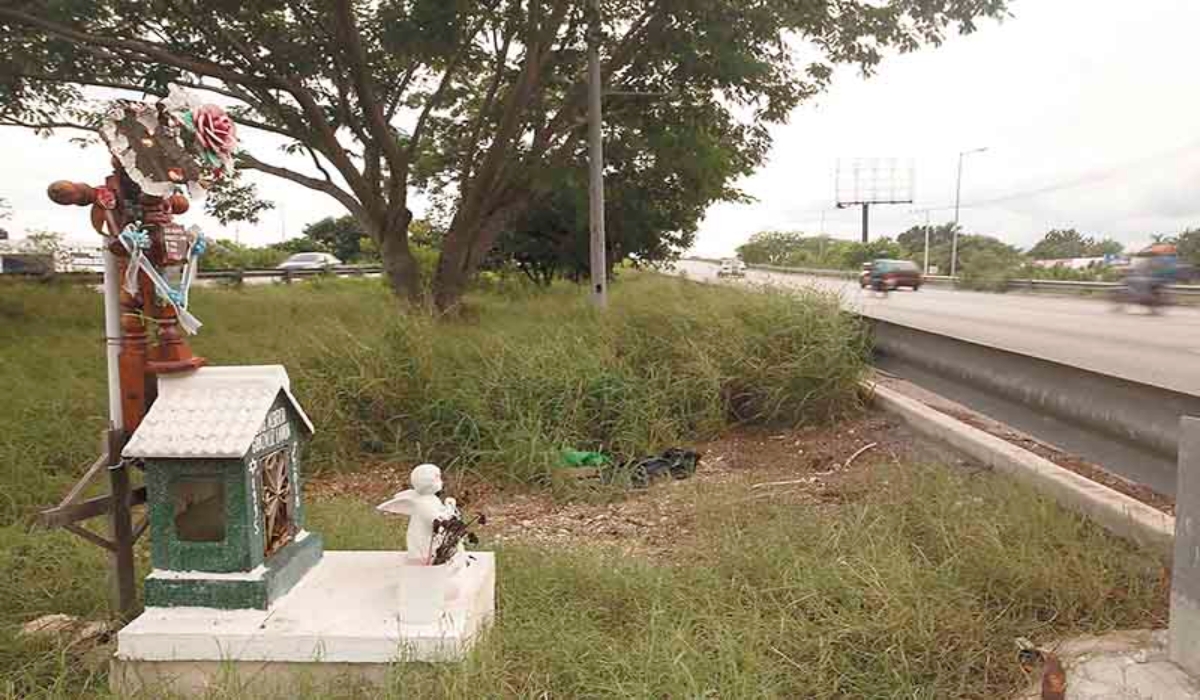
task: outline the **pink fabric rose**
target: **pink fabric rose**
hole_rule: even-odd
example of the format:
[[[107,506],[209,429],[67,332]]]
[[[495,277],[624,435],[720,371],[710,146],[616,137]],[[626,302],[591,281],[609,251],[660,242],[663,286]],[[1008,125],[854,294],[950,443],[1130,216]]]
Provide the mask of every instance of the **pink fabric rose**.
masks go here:
[[[236,125],[228,115],[221,107],[210,104],[205,104],[195,109],[193,113],[193,122],[195,127],[197,140],[205,148],[213,151],[222,156],[229,156],[237,145]]]

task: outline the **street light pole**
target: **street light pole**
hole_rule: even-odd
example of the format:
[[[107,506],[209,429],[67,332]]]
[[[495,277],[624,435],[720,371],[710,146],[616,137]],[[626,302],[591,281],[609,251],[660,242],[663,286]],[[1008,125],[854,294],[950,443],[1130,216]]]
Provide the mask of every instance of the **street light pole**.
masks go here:
[[[954,224],[952,235],[951,265],[950,276],[955,277],[957,270],[957,245],[961,192],[963,162],[965,155],[983,152],[987,150],[987,146],[967,151],[963,151],[959,153],[957,173]]]
[[[926,208],[925,215],[924,248],[924,264],[923,268],[925,275],[929,274],[930,223],[930,211]]]
[[[593,303],[602,310],[607,305],[607,263],[604,206],[601,83],[602,79],[599,54],[601,29],[599,0],[590,0],[588,38],[588,45],[589,179],[590,265]]]

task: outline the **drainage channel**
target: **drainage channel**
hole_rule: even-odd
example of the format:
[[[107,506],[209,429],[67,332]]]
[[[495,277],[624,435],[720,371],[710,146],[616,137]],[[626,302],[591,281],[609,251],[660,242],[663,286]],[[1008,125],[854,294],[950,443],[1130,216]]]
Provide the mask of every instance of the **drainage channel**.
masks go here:
[[[1200,398],[1139,384],[892,323],[874,321],[876,367],[962,405],[1171,498],[1175,491],[1179,416],[1200,414]]]
[[[933,373],[919,366],[881,354],[876,356],[874,364],[877,368],[1013,428],[1134,482],[1143,484],[1161,495],[1174,498],[1176,467],[1172,461],[1154,452],[1057,418],[1034,412],[1022,404],[982,390],[967,383]]]

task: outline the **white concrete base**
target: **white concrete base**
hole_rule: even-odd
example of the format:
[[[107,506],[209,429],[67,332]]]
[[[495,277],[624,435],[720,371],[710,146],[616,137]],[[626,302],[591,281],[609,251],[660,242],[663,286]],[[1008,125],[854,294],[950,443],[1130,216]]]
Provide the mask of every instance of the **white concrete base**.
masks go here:
[[[184,679],[181,675],[204,676],[219,668],[223,674],[241,668],[287,675],[299,670],[317,678],[336,668],[368,679],[384,677],[387,664],[409,661],[454,661],[462,658],[495,614],[495,560],[492,552],[469,552],[465,568],[456,577],[458,593],[447,599],[440,613],[427,621],[404,620],[400,612],[404,552],[328,552],[297,586],[267,610],[222,610],[207,608],[150,608],[119,632],[112,676],[114,688],[126,690],[163,679],[154,677],[158,669],[171,676],[171,682],[182,692],[204,689],[198,678]]]
[[[1167,659],[1165,631],[1136,630],[1110,633],[1100,636],[1084,636],[1051,646],[1064,665],[1067,683],[1066,700],[1200,700],[1200,687],[1181,668]],[[1040,681],[1035,681],[1027,691],[1019,695],[1018,700],[1037,700],[1041,698]]]

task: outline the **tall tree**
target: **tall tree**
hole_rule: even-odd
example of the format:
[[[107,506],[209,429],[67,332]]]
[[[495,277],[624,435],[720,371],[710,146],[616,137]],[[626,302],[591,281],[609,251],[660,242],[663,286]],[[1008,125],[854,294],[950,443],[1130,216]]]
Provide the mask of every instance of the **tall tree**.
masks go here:
[[[1183,261],[1193,265],[1200,265],[1200,228],[1190,228],[1173,237],[1170,242],[1176,244],[1178,257]]]
[[[896,241],[915,259],[919,256],[924,256],[926,232],[929,234],[929,244],[931,251],[938,247],[951,245],[955,229],[958,228],[961,236],[961,229],[951,221],[940,225],[920,226],[913,226],[898,235]]]
[[[96,0],[92,2],[0,0],[0,123],[44,129],[88,125],[88,87],[161,93],[173,82],[232,103],[238,123],[286,138],[292,150],[310,156],[313,168],[304,172],[260,159],[260,154],[241,153],[239,165],[277,176],[337,199],[376,242],[395,290],[414,299],[421,294],[420,274],[408,242],[411,187],[426,187],[454,201],[433,286],[436,303],[444,309],[456,305],[467,280],[507,226],[554,188],[551,174],[573,158],[584,132],[587,3],[576,0],[247,0],[234,3],[192,0]],[[1007,0],[682,0],[608,0],[604,3],[602,72],[610,92],[660,92],[664,104],[715,110],[765,137],[765,124],[782,121],[795,105],[826,87],[835,64],[855,64],[868,73],[889,49],[907,51],[942,40],[949,27],[970,33],[977,17],[1002,15]],[[812,58],[806,66],[795,64],[800,54]]]
[[[765,141],[757,131],[731,121],[724,112],[703,105],[678,105],[651,95],[616,98],[611,103],[620,117],[610,124],[605,144],[606,230],[609,268],[618,261],[658,262],[672,259],[693,242],[698,225],[711,202],[746,199],[731,183],[737,178],[751,173],[766,151]],[[588,177],[586,144],[579,142],[569,166],[556,173],[549,194],[539,198],[500,235],[499,257],[513,260],[539,282],[546,282],[557,273],[578,280],[589,270]]]
[[[1099,239],[1084,235],[1073,229],[1054,229],[1048,232],[1030,249],[1028,254],[1035,259],[1059,259],[1089,257],[1098,257],[1108,254],[1116,255],[1121,253],[1124,247],[1121,243],[1112,239]]]
[[[780,231],[761,231],[752,235],[749,240],[736,249],[739,257],[748,264],[785,265],[798,263],[797,253],[806,247],[806,239],[814,241],[815,237],[807,237],[802,232]]]
[[[365,235],[360,224],[354,217],[348,215],[340,217],[327,217],[307,225],[303,230],[304,237],[318,244],[323,249],[331,253],[344,262],[348,263],[353,261],[362,254],[362,240]]]

